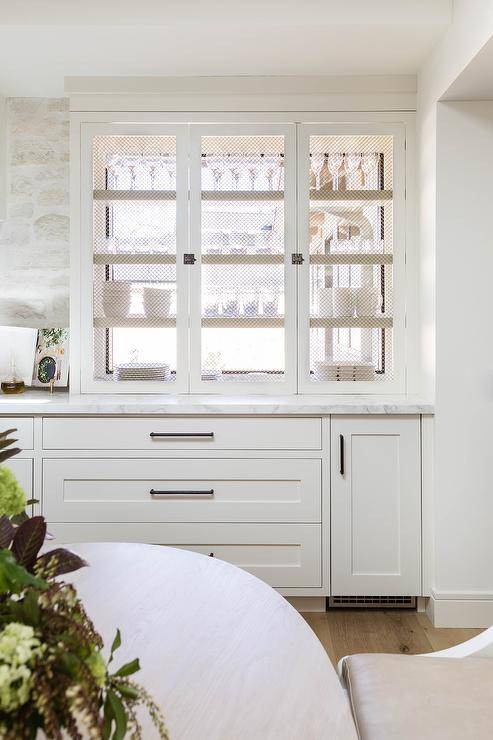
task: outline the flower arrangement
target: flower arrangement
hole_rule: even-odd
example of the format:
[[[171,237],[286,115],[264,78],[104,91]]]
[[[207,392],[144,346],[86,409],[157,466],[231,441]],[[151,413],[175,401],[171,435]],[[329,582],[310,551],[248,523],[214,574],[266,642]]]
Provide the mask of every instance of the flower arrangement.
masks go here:
[[[103,641],[86,613],[74,587],[59,578],[88,564],[78,555],[62,547],[39,554],[47,536],[45,519],[41,516],[27,516],[25,509],[33,500],[28,501],[13,474],[1,464],[21,450],[11,446],[15,441],[8,436],[16,430],[0,433],[0,740],[34,740],[41,729],[47,738],[60,739],[67,736],[76,740],[88,737],[97,740],[121,740],[126,737],[144,740],[136,709],[141,705],[147,710],[161,740],[169,740],[161,711],[147,691],[131,678],[140,668],[138,658],[114,670],[111,664],[122,641],[118,629],[107,661],[103,655]]]

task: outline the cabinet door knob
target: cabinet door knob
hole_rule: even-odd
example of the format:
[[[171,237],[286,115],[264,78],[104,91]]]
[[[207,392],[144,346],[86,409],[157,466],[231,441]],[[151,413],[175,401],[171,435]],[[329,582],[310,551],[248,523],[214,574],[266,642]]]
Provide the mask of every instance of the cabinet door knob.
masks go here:
[[[339,446],[340,468],[340,475],[344,477],[345,471],[345,466],[344,441],[344,437],[341,433],[339,436]]]

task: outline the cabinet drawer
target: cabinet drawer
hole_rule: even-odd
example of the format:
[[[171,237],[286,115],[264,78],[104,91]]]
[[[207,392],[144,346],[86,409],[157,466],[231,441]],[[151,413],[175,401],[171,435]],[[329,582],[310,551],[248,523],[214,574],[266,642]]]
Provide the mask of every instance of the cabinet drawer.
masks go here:
[[[316,522],[321,522],[321,460],[311,459],[152,459],[125,460],[105,459],[50,459],[43,462],[44,512],[49,522]]]
[[[33,432],[33,418],[15,417],[0,417],[0,432],[5,431],[8,429],[14,429],[18,430],[14,434],[10,435],[17,440],[16,446],[21,448],[23,450],[29,450],[33,449],[33,443],[34,439]]]
[[[321,587],[321,526],[313,524],[259,524],[161,524],[157,523],[137,524],[128,523],[106,524],[55,523],[49,527],[57,539],[57,544],[94,541],[142,542],[152,544],[162,544],[191,550],[218,557],[246,570],[274,587],[280,588],[297,587]]]
[[[142,450],[163,451],[177,449],[243,449],[247,450],[282,449],[321,449],[321,420],[313,418],[208,418],[204,417],[156,418],[45,418],[43,422],[43,445],[45,449]]]
[[[29,499],[33,497],[33,461],[30,459],[11,458],[4,463],[3,464],[13,472],[26,495],[26,499]]]

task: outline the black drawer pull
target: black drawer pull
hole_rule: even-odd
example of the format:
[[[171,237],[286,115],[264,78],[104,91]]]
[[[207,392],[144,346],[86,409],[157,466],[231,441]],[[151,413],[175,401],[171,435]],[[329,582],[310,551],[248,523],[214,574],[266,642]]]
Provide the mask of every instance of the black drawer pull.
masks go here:
[[[202,490],[159,490],[151,489],[149,492],[151,496],[160,495],[169,495],[167,496],[176,495],[197,495],[214,496],[214,489]]]
[[[149,436],[152,438],[182,438],[186,437],[209,438],[214,438],[214,432],[196,432],[198,433],[184,432],[171,433],[161,432],[151,432]]]
[[[345,465],[344,442],[344,437],[341,433],[339,436],[340,450],[339,448],[340,462],[340,475],[343,476],[345,475]]]

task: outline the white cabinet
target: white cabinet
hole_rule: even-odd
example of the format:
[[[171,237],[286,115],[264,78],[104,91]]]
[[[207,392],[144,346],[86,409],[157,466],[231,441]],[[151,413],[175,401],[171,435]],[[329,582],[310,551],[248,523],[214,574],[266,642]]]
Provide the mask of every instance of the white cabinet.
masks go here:
[[[421,590],[421,522],[420,461],[420,423],[418,417],[331,417],[331,566],[333,595],[419,595]]]

